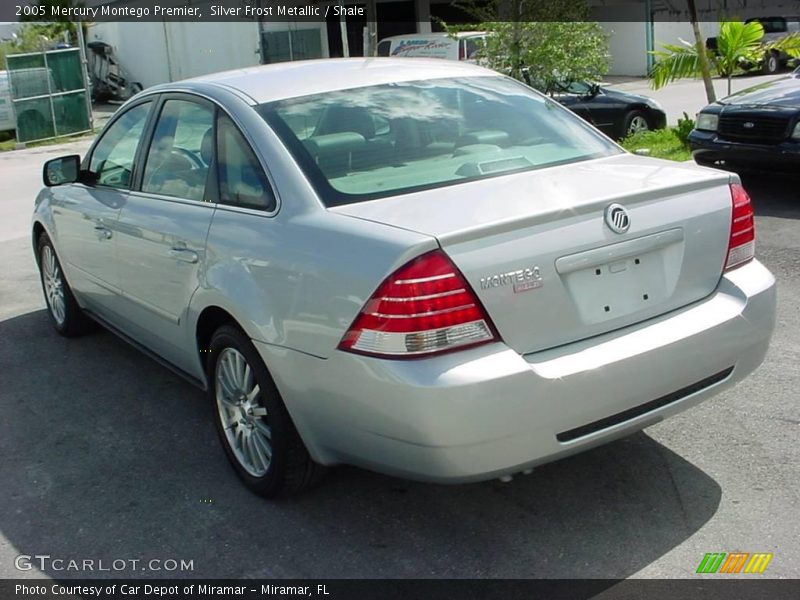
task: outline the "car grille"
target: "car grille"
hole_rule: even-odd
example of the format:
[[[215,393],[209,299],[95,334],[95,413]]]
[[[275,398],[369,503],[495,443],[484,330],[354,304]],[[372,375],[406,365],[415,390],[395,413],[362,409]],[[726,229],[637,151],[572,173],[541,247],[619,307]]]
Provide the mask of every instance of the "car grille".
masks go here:
[[[761,114],[755,115],[737,114],[735,115],[722,115],[719,120],[718,133],[720,137],[733,140],[770,142],[780,142],[787,138],[789,126],[789,118],[782,116],[765,116]]]

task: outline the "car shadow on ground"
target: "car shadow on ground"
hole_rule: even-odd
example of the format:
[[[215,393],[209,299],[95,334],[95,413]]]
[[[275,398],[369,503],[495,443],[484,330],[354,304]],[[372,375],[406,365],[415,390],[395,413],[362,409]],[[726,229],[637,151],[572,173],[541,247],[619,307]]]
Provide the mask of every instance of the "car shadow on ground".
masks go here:
[[[109,333],[99,332],[78,340],[66,340],[53,333],[44,310],[39,310],[0,322],[0,366],[2,370],[0,461],[0,532],[18,554],[42,554],[69,559],[103,559],[108,567],[114,559],[180,559],[193,561],[193,571],[175,572],[129,570],[105,572],[44,571],[58,578],[86,576],[193,577],[627,577],[651,563],[697,532],[715,514],[721,498],[721,488],[704,472],[643,433],[540,468],[509,483],[491,482],[461,486],[443,486],[410,482],[351,468],[332,469],[320,486],[300,497],[270,502],[251,495],[238,483],[219,446],[204,395]],[[3,566],[3,578],[17,574],[11,564]]]
[[[800,219],[800,175],[779,173],[742,173],[741,178],[743,184],[752,198],[754,209],[757,216],[765,216]]]

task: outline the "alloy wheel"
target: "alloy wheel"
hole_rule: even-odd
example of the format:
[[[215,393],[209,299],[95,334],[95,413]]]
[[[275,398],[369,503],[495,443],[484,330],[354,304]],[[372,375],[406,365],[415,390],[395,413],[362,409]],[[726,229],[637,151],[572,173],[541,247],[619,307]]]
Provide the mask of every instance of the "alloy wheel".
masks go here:
[[[61,270],[53,250],[49,245],[45,245],[42,250],[41,254],[42,276],[47,304],[53,318],[59,326],[64,324],[66,313],[64,286]]]
[[[641,131],[645,131],[649,130],[649,126],[646,119],[642,116],[636,114],[631,120],[630,124],[629,124],[627,133],[630,135]]]
[[[226,347],[220,352],[215,369],[215,395],[221,424],[225,434],[226,441],[240,465],[252,476],[261,477],[265,475],[272,461],[272,431],[267,422],[267,411],[263,404],[260,387],[255,379],[253,370],[243,355],[236,348]]]

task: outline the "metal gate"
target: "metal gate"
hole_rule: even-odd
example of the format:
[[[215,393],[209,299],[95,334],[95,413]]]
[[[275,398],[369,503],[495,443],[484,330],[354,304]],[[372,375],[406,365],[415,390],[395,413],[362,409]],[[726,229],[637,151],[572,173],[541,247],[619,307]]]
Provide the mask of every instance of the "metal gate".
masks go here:
[[[262,64],[267,64],[288,61],[313,59],[322,57],[321,35],[319,29],[297,29],[282,31],[261,31],[261,46]]]
[[[11,101],[16,121],[17,142],[31,142],[89,131],[91,127],[90,110],[86,79],[79,48],[69,48],[42,52],[11,55],[6,56]]]

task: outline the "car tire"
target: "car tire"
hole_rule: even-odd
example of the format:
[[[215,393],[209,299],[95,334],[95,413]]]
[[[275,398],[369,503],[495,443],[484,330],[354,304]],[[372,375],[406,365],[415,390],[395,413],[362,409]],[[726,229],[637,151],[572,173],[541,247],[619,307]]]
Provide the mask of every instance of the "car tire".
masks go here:
[[[767,52],[765,55],[762,69],[764,74],[775,74],[779,72],[781,67],[781,62],[778,53],[774,52]]]
[[[646,116],[642,111],[636,110],[632,110],[627,113],[623,124],[623,139],[642,131],[647,131],[651,129],[650,124]]]
[[[38,239],[37,248],[37,258],[40,274],[40,278],[50,320],[57,332],[64,337],[75,337],[88,333],[96,328],[96,324],[83,311],[77,302],[67,281],[51,240],[47,234],[43,233]]]
[[[229,324],[219,328],[211,338],[207,363],[208,393],[219,437],[229,461],[244,484],[256,494],[266,497],[294,495],[310,488],[318,481],[324,469],[311,458],[294,425],[271,376],[249,338],[239,329]]]

